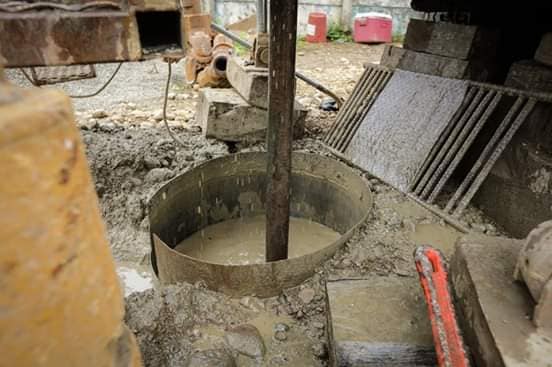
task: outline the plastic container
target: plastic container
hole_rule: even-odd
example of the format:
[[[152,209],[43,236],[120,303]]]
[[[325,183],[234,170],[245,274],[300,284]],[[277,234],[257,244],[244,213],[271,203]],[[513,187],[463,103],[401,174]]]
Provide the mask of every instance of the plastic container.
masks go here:
[[[354,19],[353,36],[355,42],[360,43],[387,43],[392,41],[392,17],[384,13],[370,12],[368,13],[360,13],[356,15]]]
[[[326,42],[327,36],[327,14],[320,12],[309,13],[307,29],[306,41],[312,43],[317,43]]]

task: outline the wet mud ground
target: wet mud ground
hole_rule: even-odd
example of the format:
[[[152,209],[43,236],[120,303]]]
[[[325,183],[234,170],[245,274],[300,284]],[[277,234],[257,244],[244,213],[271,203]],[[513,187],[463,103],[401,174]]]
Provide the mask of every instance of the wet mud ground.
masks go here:
[[[204,138],[194,120],[197,92],[182,84],[182,71],[177,68],[173,77],[169,105],[169,124],[185,144],[181,147],[170,138],[161,121],[160,114],[165,67],[160,61],[151,62],[125,65],[121,73],[103,95],[87,100],[75,100],[76,117],[81,130],[114,257],[122,280],[126,283],[126,322],[136,335],[146,366],[279,366],[324,366],[328,364],[325,323],[326,313],[324,281],[328,276],[349,278],[376,275],[395,277],[417,277],[412,257],[413,249],[419,244],[429,244],[441,249],[447,257],[452,253],[455,239],[461,234],[438,217],[365,172],[352,168],[365,177],[374,195],[374,208],[369,218],[339,252],[319,268],[312,278],[295,288],[286,290],[280,296],[262,300],[254,297],[231,299],[222,294],[209,291],[201,283],[159,287],[151,275],[149,260],[149,237],[146,207],[148,200],[163,183],[207,160],[236,152],[265,150],[263,143],[248,146],[232,145]],[[298,66],[306,74],[318,79],[345,97],[350,93],[362,71],[362,62],[380,60],[382,46],[339,45],[306,45],[299,49]],[[317,107],[325,97],[299,81],[297,96],[309,110],[305,138],[294,142],[294,150],[333,156],[319,141],[334,120],[336,113],[322,111]],[[460,220],[476,232],[495,234],[500,231],[474,207],[469,207]],[[72,83],[61,87],[72,92],[94,87],[92,80],[83,86]],[[25,84],[14,70],[7,75],[17,83]],[[99,68],[100,76],[109,75],[110,65]],[[254,325],[255,332],[243,324]]]

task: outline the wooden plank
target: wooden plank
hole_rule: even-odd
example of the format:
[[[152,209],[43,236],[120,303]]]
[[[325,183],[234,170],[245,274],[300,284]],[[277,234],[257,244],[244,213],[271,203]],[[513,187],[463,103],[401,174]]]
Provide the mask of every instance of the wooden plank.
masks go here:
[[[427,307],[423,299],[423,293],[417,278],[370,276],[364,278],[340,279],[329,279],[326,284],[327,298],[327,326],[329,346],[330,366],[435,366],[435,357],[431,327],[427,315]]]
[[[436,365],[436,358],[434,346],[420,346],[404,344],[390,343],[374,343],[352,342],[342,342],[337,347],[337,354],[340,356],[340,360],[345,362],[336,366],[375,366],[373,367],[400,366],[418,367],[425,366],[432,367]]]
[[[382,56],[381,65],[390,68],[395,68],[425,74],[455,79],[465,79],[484,82],[492,79],[495,71],[493,63],[485,60],[464,60],[456,58],[430,54],[406,49],[394,46],[387,46]]]
[[[297,18],[298,0],[271,0],[270,5],[270,45],[269,78],[268,128],[267,139],[267,175],[268,179],[266,209],[267,226],[266,231],[266,262],[286,259],[288,255],[288,241],[290,205],[289,207],[290,192],[289,187],[291,175],[292,127],[295,91],[295,72],[296,50]]]
[[[542,38],[539,46],[535,54],[534,59],[540,63],[544,64],[548,66],[552,66],[552,33],[546,33]]]
[[[411,19],[408,26],[404,44],[405,49],[465,60],[472,59],[485,59],[494,58],[496,55],[498,40],[498,33],[496,30],[472,25],[467,25],[444,22],[435,22],[418,19]]]
[[[544,92],[552,92],[552,68],[531,60],[526,60],[522,61],[519,61],[512,64],[505,82],[505,86],[525,90]]]

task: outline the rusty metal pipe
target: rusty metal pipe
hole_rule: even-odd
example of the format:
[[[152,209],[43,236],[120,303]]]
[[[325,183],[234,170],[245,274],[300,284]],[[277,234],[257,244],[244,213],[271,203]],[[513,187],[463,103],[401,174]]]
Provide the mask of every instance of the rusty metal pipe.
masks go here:
[[[295,75],[297,78],[303,81],[325,94],[331,97],[335,100],[339,107],[341,107],[344,101],[343,99],[323,85],[317,81],[308,77],[302,73],[296,70]],[[252,49],[253,45],[235,34],[218,25],[214,23],[211,23],[211,28],[215,31],[223,34],[238,44],[248,49]]]
[[[220,34],[214,38],[211,59],[210,63],[198,74],[197,81],[200,87],[220,87],[227,83],[226,76],[226,71],[228,60],[232,53],[233,47],[232,41],[224,35]]]

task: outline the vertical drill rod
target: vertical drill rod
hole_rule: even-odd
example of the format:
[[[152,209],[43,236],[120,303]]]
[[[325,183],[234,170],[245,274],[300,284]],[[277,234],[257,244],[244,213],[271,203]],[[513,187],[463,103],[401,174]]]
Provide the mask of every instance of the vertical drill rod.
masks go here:
[[[289,232],[291,160],[293,115],[295,94],[295,71],[296,49],[297,15],[297,0],[271,0],[270,5],[270,47],[269,70],[269,93],[267,147],[268,152],[267,161],[267,194],[266,217],[267,221],[266,234],[266,262],[280,260],[288,258],[288,236]]]

